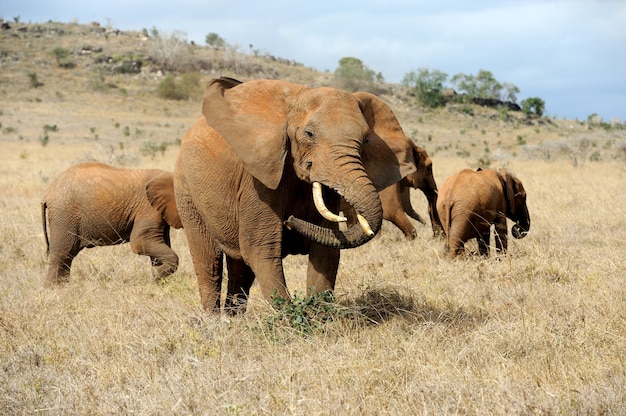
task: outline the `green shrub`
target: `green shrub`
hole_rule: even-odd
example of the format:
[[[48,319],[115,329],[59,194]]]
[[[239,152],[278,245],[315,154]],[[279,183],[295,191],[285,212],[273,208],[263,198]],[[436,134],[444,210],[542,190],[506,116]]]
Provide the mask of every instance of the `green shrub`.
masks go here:
[[[55,58],[59,67],[69,69],[75,66],[74,62],[71,61],[70,56],[70,51],[62,47],[58,46],[52,49],[51,53]]]
[[[193,95],[199,91],[200,79],[200,74],[196,73],[184,73],[178,81],[173,75],[168,75],[158,84],[157,91],[158,96],[165,99],[182,100],[190,99]]]
[[[271,315],[266,318],[266,322],[271,330],[281,327],[286,327],[294,329],[298,333],[303,335],[310,334],[320,329],[322,324],[336,316],[340,313],[333,296],[332,292],[326,291],[307,296],[300,295],[297,291],[290,302],[282,298],[277,297],[272,300],[276,313]]]
[[[28,74],[30,86],[30,88],[37,88],[44,85],[44,84],[39,81],[36,73],[34,72],[29,72]]]
[[[143,142],[140,147],[140,153],[144,156],[150,156],[153,160],[157,153],[161,153],[161,156],[163,156],[168,147],[170,143],[164,141],[159,144],[151,141]]]

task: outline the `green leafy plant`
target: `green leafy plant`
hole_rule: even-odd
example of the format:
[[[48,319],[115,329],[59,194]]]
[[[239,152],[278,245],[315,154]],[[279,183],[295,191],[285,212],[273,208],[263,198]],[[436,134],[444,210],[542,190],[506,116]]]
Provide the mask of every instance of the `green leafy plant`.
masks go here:
[[[278,297],[273,298],[272,303],[277,312],[267,317],[266,321],[270,329],[275,329],[279,327],[286,327],[294,329],[298,334],[305,335],[310,334],[320,329],[324,323],[332,319],[340,313],[332,292],[326,291],[307,296],[296,292],[290,302]]]

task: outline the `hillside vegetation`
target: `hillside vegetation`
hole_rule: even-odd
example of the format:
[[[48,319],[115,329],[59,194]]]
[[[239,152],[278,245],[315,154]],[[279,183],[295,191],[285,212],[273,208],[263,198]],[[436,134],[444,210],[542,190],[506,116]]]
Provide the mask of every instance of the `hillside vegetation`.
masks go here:
[[[163,42],[153,31],[121,32],[101,26],[57,23],[13,24],[0,32],[0,294],[0,414],[307,414],[613,415],[626,413],[626,193],[626,140],[624,126],[590,120],[526,117],[520,112],[453,102],[431,111],[421,107],[408,87],[378,82],[376,91],[392,106],[406,134],[430,153],[437,183],[464,167],[507,167],[524,182],[532,224],[528,237],[510,242],[507,256],[480,258],[474,244],[468,244],[468,255],[452,261],[443,257],[443,240],[433,237],[430,227],[417,225],[419,238],[410,242],[389,222],[371,243],[342,253],[335,302],[303,299],[307,261],[302,255],[285,260],[288,287],[297,297],[293,307],[277,313],[253,285],[248,314],[233,318],[210,316],[200,309],[198,291],[184,232],[174,231],[171,244],[180,257],[180,269],[163,283],[151,282],[149,259],[134,255],[127,245],[84,250],[74,261],[70,283],[52,291],[41,288],[47,263],[39,203],[46,187],[57,174],[79,161],[96,160],[122,166],[173,169],[181,137],[199,115],[204,84],[213,77],[285,79],[312,86],[333,85],[333,73],[316,71],[286,59],[185,43],[176,69],[162,60]],[[163,99],[158,89],[169,75],[175,90],[184,89],[186,99]],[[412,192],[412,204],[427,218],[426,200],[420,192]]]

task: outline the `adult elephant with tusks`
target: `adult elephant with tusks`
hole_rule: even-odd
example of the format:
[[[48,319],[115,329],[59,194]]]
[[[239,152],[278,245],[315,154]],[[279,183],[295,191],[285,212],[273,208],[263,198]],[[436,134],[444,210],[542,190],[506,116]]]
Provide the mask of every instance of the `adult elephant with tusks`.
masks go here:
[[[225,307],[228,312],[244,312],[252,281],[256,278],[265,299],[280,298],[290,300],[281,259],[290,254],[308,254],[307,288],[313,293],[334,289],[341,249],[357,247],[371,240],[380,229],[382,221],[382,207],[377,191],[413,172],[415,168],[404,148],[392,150],[376,135],[385,123],[376,119],[377,112],[372,107],[372,98],[359,99],[348,92],[326,87],[313,88],[278,80],[256,80],[243,83],[229,78],[220,78],[208,82],[202,106],[203,116],[195,122],[183,139],[174,172],[174,185],[179,214],[186,233],[199,287],[201,302],[205,310],[216,312],[220,310],[223,258],[225,253],[228,270],[228,286]],[[361,155],[366,143],[378,150],[370,158],[385,158],[375,184],[365,171]],[[338,212],[341,198],[348,202],[359,216],[356,223],[345,230],[337,225],[348,220]]]

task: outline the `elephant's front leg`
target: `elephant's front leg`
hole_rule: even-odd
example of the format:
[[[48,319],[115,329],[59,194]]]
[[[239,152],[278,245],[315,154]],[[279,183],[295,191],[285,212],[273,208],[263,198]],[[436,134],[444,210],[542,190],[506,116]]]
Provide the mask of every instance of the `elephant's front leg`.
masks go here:
[[[192,230],[190,225],[185,224],[185,230],[187,237],[190,252],[197,278],[201,304],[204,310],[216,313],[220,313],[220,301],[223,267],[223,254],[211,235],[207,232],[206,228],[202,222],[197,222],[193,224],[196,229]]]
[[[504,214],[502,214],[497,217],[495,224],[495,240],[496,248],[497,252],[501,253],[505,253],[508,247],[508,243],[507,232],[508,234],[506,218]]]
[[[170,228],[167,224],[151,223],[142,223],[140,222],[135,224],[130,236],[131,248],[136,254],[150,256],[153,267],[153,278],[158,281],[172,274],[177,270],[179,259],[177,255],[171,248],[169,232]]]
[[[247,306],[251,286],[253,283],[255,276],[251,268],[242,261],[233,259],[227,256],[228,284],[228,289],[224,309],[226,313],[232,315],[245,313]]]
[[[307,274],[307,294],[309,295],[324,291],[333,291],[334,289],[339,265],[340,255],[340,250],[322,246],[312,243],[309,255]]]

